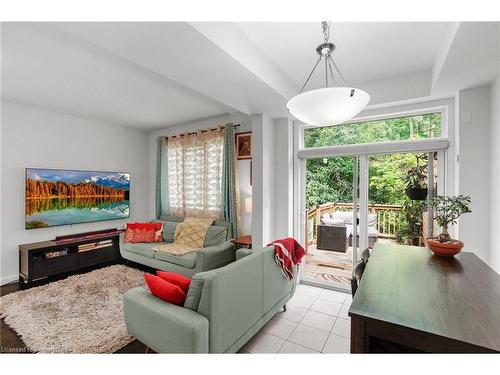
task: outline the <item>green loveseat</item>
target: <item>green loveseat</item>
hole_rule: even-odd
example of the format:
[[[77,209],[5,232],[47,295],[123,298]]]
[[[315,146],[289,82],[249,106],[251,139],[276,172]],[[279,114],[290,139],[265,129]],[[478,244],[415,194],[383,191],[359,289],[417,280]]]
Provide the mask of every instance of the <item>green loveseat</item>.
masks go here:
[[[130,334],[155,351],[161,353],[235,353],[271,319],[287,302],[295,293],[295,282],[286,280],[275,264],[273,246],[258,250],[241,249],[237,251],[237,260],[224,267],[194,275],[184,307],[171,304],[155,297],[146,289],[141,287],[128,290],[124,295],[124,313],[127,330]]]
[[[231,223],[223,221],[215,221],[208,231],[205,240],[203,249],[180,256],[173,255],[163,252],[153,250],[152,248],[163,243],[123,243],[124,235],[120,235],[120,252],[122,257],[127,260],[160,270],[180,273],[186,276],[190,277],[196,273],[221,267],[234,261],[236,249],[235,245],[229,241],[231,238]],[[174,241],[174,236],[176,225],[184,219],[173,217],[168,220],[154,220],[164,224],[163,229],[163,235],[164,243],[170,243]]]

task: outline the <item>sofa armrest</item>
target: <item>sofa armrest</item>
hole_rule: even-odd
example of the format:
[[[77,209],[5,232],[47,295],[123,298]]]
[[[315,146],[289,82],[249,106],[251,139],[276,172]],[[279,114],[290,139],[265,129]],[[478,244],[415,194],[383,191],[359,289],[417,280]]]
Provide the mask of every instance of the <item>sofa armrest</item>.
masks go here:
[[[123,296],[125,321],[128,332],[143,343],[159,353],[209,353],[209,323],[206,317],[192,310],[166,302],[154,296],[144,288],[140,287],[128,290]]]
[[[218,268],[226,265],[230,263],[235,261],[235,257],[236,247],[231,241],[227,241],[219,245],[208,247],[201,249],[197,252],[196,265],[196,272],[201,272],[210,270]]]
[[[254,251],[255,250],[245,248],[241,248],[236,251],[236,260],[238,260],[252,254]]]

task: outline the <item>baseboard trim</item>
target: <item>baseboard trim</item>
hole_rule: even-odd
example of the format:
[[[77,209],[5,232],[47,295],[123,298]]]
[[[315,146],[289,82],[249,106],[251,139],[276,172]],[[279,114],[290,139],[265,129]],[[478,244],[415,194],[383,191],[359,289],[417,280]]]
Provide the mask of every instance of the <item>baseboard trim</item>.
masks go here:
[[[15,282],[19,280],[19,276],[17,275],[11,275],[13,276],[2,277],[0,280],[0,286],[2,286],[10,283]]]

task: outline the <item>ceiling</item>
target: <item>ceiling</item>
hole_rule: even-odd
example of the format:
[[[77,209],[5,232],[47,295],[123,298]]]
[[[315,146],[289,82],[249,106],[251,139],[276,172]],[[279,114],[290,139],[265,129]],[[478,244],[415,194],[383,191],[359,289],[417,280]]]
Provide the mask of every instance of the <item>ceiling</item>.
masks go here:
[[[60,30],[52,25],[4,24],[2,30],[2,98],[19,103],[79,116],[103,122],[149,130],[156,128],[231,111],[231,108],[185,87],[145,67],[126,60]]]
[[[287,117],[286,100],[297,93],[316,61],[315,48],[322,40],[320,23],[267,23],[161,22],[157,23],[129,22],[90,22],[86,23],[2,23],[2,99],[99,121],[148,131],[226,113],[240,112],[246,114],[266,113],[272,117]],[[497,23],[334,23],[330,40],[337,45],[334,57],[348,83],[368,90],[372,97],[371,104],[453,93],[460,89],[487,83],[498,74],[498,34],[492,31],[500,29]],[[324,72],[321,66],[307,88],[315,88],[324,86]]]
[[[427,70],[432,67],[446,23],[440,22],[426,22],[346,23],[331,23],[330,40],[337,46],[333,56],[348,84],[371,81]],[[316,47],[323,42],[323,35],[320,23],[238,23],[238,25],[253,42],[299,86],[303,85],[317,58]],[[325,84],[324,69],[321,65],[311,80],[311,87],[320,87]]]

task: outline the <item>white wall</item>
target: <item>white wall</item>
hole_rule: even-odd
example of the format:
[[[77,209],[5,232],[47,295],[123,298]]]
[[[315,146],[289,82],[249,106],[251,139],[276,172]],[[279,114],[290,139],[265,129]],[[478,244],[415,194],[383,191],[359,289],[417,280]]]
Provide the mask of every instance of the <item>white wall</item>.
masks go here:
[[[368,82],[364,82],[354,86],[363,89],[371,95],[369,105],[379,105],[385,103],[390,103],[413,99],[429,97],[430,93],[430,88],[431,74],[430,70],[425,70],[427,71],[416,72],[399,76],[395,76],[384,79]]]
[[[148,210],[150,218],[154,218],[156,213],[155,205],[156,171],[157,139],[160,136],[169,136],[191,131],[210,128],[230,122],[241,125],[234,130],[237,133],[252,131],[252,125],[250,116],[238,113],[235,113],[202,119],[192,122],[180,124],[149,133],[149,154],[148,158],[149,162],[149,194],[152,199],[150,199]],[[241,234],[251,234],[252,214],[244,212],[244,203],[245,197],[252,197],[252,187],[250,184],[250,160],[241,160],[237,162],[239,176],[240,190],[241,224]]]
[[[490,205],[490,157],[489,153],[490,137],[490,87],[481,87],[459,91],[458,97],[459,147],[459,194],[471,196],[471,213],[463,215],[460,219],[459,225],[458,238],[465,243],[464,251],[473,252],[484,261],[488,262],[489,244],[489,230],[488,225]]]
[[[145,220],[148,216],[148,207],[147,202],[153,200],[148,191],[147,148],[147,133],[139,131],[24,106],[2,101],[1,126],[1,199],[2,203],[1,224],[1,284],[12,281],[18,276],[18,244],[54,239],[55,235],[61,235],[109,228],[122,227],[126,221]],[[115,171],[126,171],[131,173],[131,219],[28,230],[24,230],[24,171],[26,167],[54,168]]]
[[[252,224],[252,245],[254,249],[260,248],[274,239],[274,205],[273,205],[275,180],[274,171],[274,139],[273,122],[266,114],[252,115],[252,129],[253,135],[252,144],[253,166],[253,201]]]
[[[488,259],[488,263],[496,272],[500,274],[500,249],[498,246],[498,236],[500,233],[500,146],[500,75],[491,86],[490,109],[490,167],[489,171],[490,177],[490,201],[489,232],[490,250]]]
[[[293,236],[293,122],[286,118],[274,120],[274,142],[273,146],[274,150],[274,177],[275,181],[274,188],[274,239]]]
[[[241,226],[240,231],[242,235],[251,235],[252,221],[252,212],[245,212],[245,198],[252,198],[252,185],[250,184],[251,172],[251,167],[252,163],[251,160],[239,160],[237,162],[239,179],[240,197],[240,202]],[[236,132],[242,132],[238,127]]]

